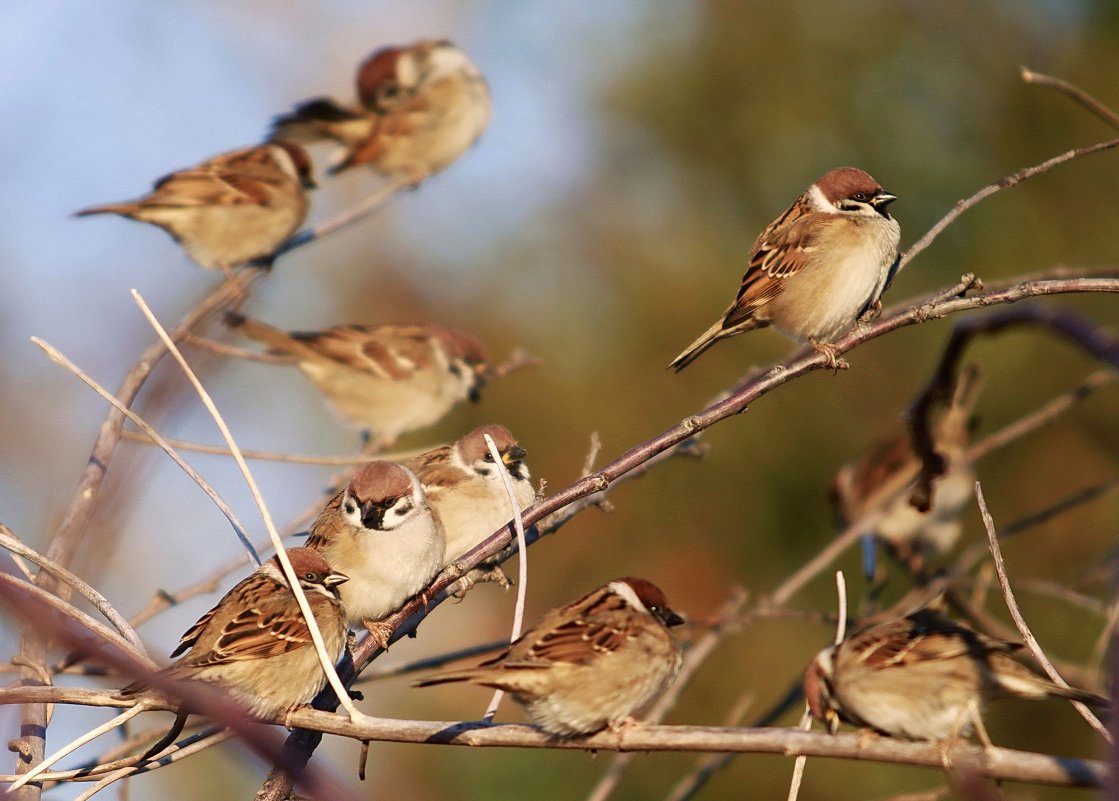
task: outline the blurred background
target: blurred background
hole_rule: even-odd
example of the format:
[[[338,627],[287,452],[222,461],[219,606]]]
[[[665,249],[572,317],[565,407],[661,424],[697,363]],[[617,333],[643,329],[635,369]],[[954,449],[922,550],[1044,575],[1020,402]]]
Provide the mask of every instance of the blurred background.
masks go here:
[[[0,85],[5,106],[0,292],[0,518],[31,545],[46,549],[88,454],[106,405],[27,341],[43,337],[112,389],[153,336],[127,293],[135,286],[166,324],[176,320],[222,278],[192,265],[163,231],[115,218],[72,219],[74,209],[143,194],[157,176],[261,139],[270,118],[301,99],[328,93],[349,102],[355,65],[377,46],[445,35],[471,55],[488,78],[496,105],[490,129],[464,159],[371,219],[282,259],[255,287],[244,311],[281,327],[307,330],[345,322],[442,322],[475,332],[498,358],[523,345],[543,363],[490,386],[480,404],[456,410],[437,428],[407,437],[402,447],[435,446],[488,421],[506,423],[529,451],[530,469],[554,492],[578,477],[592,431],[602,438],[601,464],[695,412],[750,369],[784,358],[793,346],[774,332],[756,332],[719,345],[681,376],[663,367],[733,299],[754,236],[825,170],[847,163],[865,168],[901,199],[892,207],[908,247],[961,197],[1025,165],[1116,134],[1064,97],[1020,82],[1019,65],[1065,78],[1119,108],[1119,5],[1101,0],[894,2],[677,3],[359,2],[40,2],[0,8]],[[678,610],[709,616],[738,583],[763,596],[836,533],[825,487],[838,466],[901,425],[899,414],[935,364],[952,319],[903,330],[850,353],[851,371],[799,379],[707,432],[707,461],[675,460],[612,493],[613,513],[590,510],[530,551],[529,620],[617,575],[638,574],[660,583]],[[886,306],[949,285],[968,270],[992,282],[1060,266],[1116,264],[1119,154],[1104,152],[999,194],[967,214],[897,278]],[[236,556],[240,547],[218,511],[159,451],[127,443],[118,449],[99,509],[74,567],[128,616],[160,589],[175,591]],[[608,755],[373,745],[367,784],[356,785],[357,744],[331,740],[315,756],[372,799],[582,798],[609,763]],[[994,517],[1001,525],[1119,473],[1114,387],[977,465]],[[294,370],[192,355],[243,448],[344,455],[358,447]],[[778,700],[832,632],[807,620],[766,620],[729,635],[684,694],[667,722],[719,725],[746,688],[754,695],[747,722]],[[981,433],[996,429],[1073,386],[1098,365],[1037,330],[983,339],[970,354],[988,377],[978,408]],[[1005,546],[1012,577],[1052,580],[1107,600],[1099,569],[1113,554],[1119,505],[1114,493],[1031,529]],[[224,746],[132,783],[133,798],[251,797],[267,769],[236,746]],[[510,625],[514,595],[486,585],[429,618],[417,639],[394,646],[386,665],[501,637]],[[1098,757],[1099,742],[1065,703],[997,706],[987,718],[993,741],[1008,746]],[[874,799],[941,785],[937,773],[902,767],[810,760],[802,798]],[[365,686],[365,712],[385,717],[469,719],[481,716],[489,692],[459,687],[414,691],[404,678]],[[215,444],[218,432],[170,362],[147,385],[137,409],[165,435]],[[1022,592],[1023,611],[1052,655],[1088,664],[1104,618],[1061,601]],[[285,522],[317,499],[330,469],[254,462],[275,518]],[[747,754],[713,779],[699,798],[738,799],[747,780],[758,798],[784,797],[792,761]],[[693,755],[643,755],[615,797],[660,798],[697,760]],[[157,660],[218,596],[205,596],[168,611],[140,630]],[[313,195],[312,222],[353,205],[378,185],[375,175],[357,169]],[[262,537],[257,515],[230,460],[196,455],[190,458]],[[1118,320],[1115,298],[1059,297],[1050,301],[1111,326]],[[61,709],[48,749],[108,714]],[[792,600],[796,609],[832,608],[832,579],[826,573]],[[856,606],[865,593],[854,552],[844,561]],[[18,647],[18,625],[0,617],[4,659]],[[1064,793],[1010,785],[1011,798],[1056,799]],[[967,513],[963,544],[983,540],[977,513]],[[1,709],[0,735],[14,737],[18,710]],[[886,595],[907,589],[899,573]],[[498,719],[521,719],[510,703]]]

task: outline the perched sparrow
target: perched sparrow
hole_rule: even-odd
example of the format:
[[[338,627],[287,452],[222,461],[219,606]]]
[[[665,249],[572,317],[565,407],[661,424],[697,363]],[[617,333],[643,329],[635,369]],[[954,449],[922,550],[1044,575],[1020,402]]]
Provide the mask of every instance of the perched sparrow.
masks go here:
[[[331,138],[343,146],[330,170],[333,174],[359,164],[368,164],[384,176],[421,180],[444,169],[476,141],[489,122],[491,103],[486,81],[468,57],[446,40],[422,40],[405,47],[389,47],[377,51],[360,66],[357,76],[358,107],[347,108],[326,97],[307,101],[274,121],[272,139],[304,142]]]
[[[885,191],[870,175],[856,168],[842,167],[826,173],[764,230],[751,247],[749,263],[735,301],[719,319],[668,366],[679,372],[716,342],[742,332],[773,325],[779,331],[799,341],[808,341],[835,360],[826,343],[845,331],[877,303],[898,262],[899,226],[886,209],[897,197]]]
[[[380,447],[391,445],[400,435],[435,424],[463,399],[477,400],[488,371],[487,357],[481,343],[468,333],[437,325],[338,326],[317,332],[286,332],[236,314],[228,314],[225,320],[242,334],[268,346],[270,352],[293,356],[301,372],[322,392],[338,417],[346,424],[365,431]]]
[[[415,475],[405,467],[386,461],[372,461],[360,467],[343,490],[330,501],[311,526],[308,546],[321,552],[333,564],[351,579],[341,590],[349,624],[364,623],[383,648],[390,630],[376,624],[422,590],[442,567],[446,541],[441,524],[429,505]]]
[[[567,737],[592,733],[608,726],[615,730],[640,712],[670,686],[681,665],[681,649],[667,629],[684,621],[668,607],[663,591],[644,579],[628,577],[614,580],[569,605],[547,612],[541,622],[495,658],[476,667],[440,673],[420,682],[416,686],[462,681],[505,690],[524,706],[533,723],[552,736]]]
[[[943,740],[967,734],[975,727],[987,743],[979,711],[986,701],[1001,698],[1039,699],[1057,697],[1105,706],[1111,703],[1104,698],[1078,689],[1060,687],[1015,661],[1011,655],[1023,646],[989,637],[950,620],[929,607],[906,616],[867,628],[820,652],[806,670],[803,689],[812,714],[834,733],[841,720],[892,736],[912,740]]]
[[[508,474],[518,506],[522,510],[534,502],[535,496],[528,469],[523,460],[526,453],[506,427],[499,425],[487,425],[474,430],[453,444],[434,449],[410,460],[407,464],[416,474],[429,501],[441,518],[447,538],[447,547],[444,562],[448,564],[489,537],[512,518],[512,512],[500,469],[504,469]],[[497,467],[483,437],[490,434],[501,457],[502,465]]]
[[[192,259],[205,268],[220,268],[230,277],[233,267],[255,260],[268,260],[304,220],[309,208],[305,189],[313,188],[309,157],[299,145],[277,142],[220,154],[196,166],[172,173],[157,181],[151,193],[135,201],[93,207],[77,212],[78,216],[111,213],[160,226],[178,241]]]
[[[963,459],[969,445],[973,411],[983,381],[977,368],[969,366],[961,372],[951,403],[932,428],[936,452],[945,459],[946,471],[934,482],[930,508],[922,511],[912,504],[907,489],[918,477],[922,465],[913,450],[909,433],[905,432],[874,447],[858,461],[842,467],[833,480],[831,488],[832,499],[842,525],[847,526],[873,511],[883,508],[884,514],[868,533],[881,543],[900,561],[916,573],[923,572],[931,559],[952,549],[963,527],[960,518],[973,501],[975,476],[972,466]]]
[[[275,556],[233,588],[184,634],[171,656],[184,655],[160,673],[172,680],[196,680],[219,685],[246,706],[248,712],[258,717],[271,718],[312,700],[326,682],[307,624]],[[291,548],[286,552],[311,608],[329,654],[337,661],[346,642],[345,613],[339,598],[339,587],[348,577],[332,569],[322,555],[308,548]],[[132,697],[146,690],[145,682],[136,682],[120,690],[121,697]]]

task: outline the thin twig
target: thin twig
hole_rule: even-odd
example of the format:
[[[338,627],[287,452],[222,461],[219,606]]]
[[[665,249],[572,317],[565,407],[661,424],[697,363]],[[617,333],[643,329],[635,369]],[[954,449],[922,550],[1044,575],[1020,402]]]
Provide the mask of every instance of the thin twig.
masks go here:
[[[987,534],[989,545],[1002,593],[1011,616],[1028,649],[1052,681],[1062,687],[1069,687],[1043,651],[1021,613],[1010,585],[993,519],[989,511],[982,491],[981,482],[977,481],[975,485],[975,492],[981,515]],[[1103,736],[1106,741],[1112,743],[1112,737],[1107,728],[1085,704],[1072,700],[1073,705],[1084,719]]]
[[[518,561],[519,569],[517,587],[517,596],[510,638],[511,644],[521,637],[527,595],[528,573],[528,558],[524,527],[521,518],[521,510],[515,496],[513,486],[499,451],[492,437],[487,433],[483,437],[494,463],[496,471],[502,481],[510,507],[512,520],[515,527],[518,550]],[[492,721],[504,695],[504,691],[497,688],[483,716],[483,720]]]
[[[59,580],[72,587],[95,607],[137,651],[144,652],[143,643],[133,628],[103,595],[79,577],[22,543],[6,525],[0,523],[0,546],[27,559],[53,575]]]
[[[143,314],[181,368],[218,427],[242,473],[259,510],[286,579],[304,618],[328,682],[339,696],[340,703],[355,722],[365,716],[354,705],[337,674],[332,657],[327,652],[321,632],[313,613],[277,532],[266,504],[255,480],[220,412],[183,356],[136,289],[132,289],[132,295]]]
[[[674,785],[665,801],[688,801],[711,777],[725,766],[733,754],[709,754],[698,760],[694,768]],[[724,725],[728,727],[737,727],[753,703],[754,693],[749,690],[744,690],[732,706],[726,718]]]
[[[143,431],[150,441],[161,448],[203,491],[227,518],[248,554],[255,567],[260,565],[260,559],[249,540],[246,529],[232,509],[203,477],[179,455],[171,444],[166,440],[151,426],[50,344],[36,337],[32,337],[31,341],[43,350],[51,360],[68,370],[85,383],[106,401]]]
[[[381,187],[364,201],[353,208],[340,213],[334,217],[324,221],[313,227],[296,233],[275,252],[274,259],[309,243],[319,240],[372,214],[399,191],[415,184],[415,178],[397,178]]]
[[[1082,89],[1061,79],[1034,72],[1023,65],[1020,69],[1020,74],[1023,81],[1052,89],[1066,95],[1087,109],[1115,129],[1119,129],[1119,115],[1114,111],[1090,95]]]
[[[241,451],[243,458],[263,461],[322,466],[359,466],[369,461],[369,456],[364,454],[341,456],[318,456],[282,453],[278,452],[245,449]],[[167,438],[166,443],[179,450],[221,456],[232,457],[232,452],[226,447],[191,442],[177,439]],[[425,448],[380,455],[379,457],[392,461],[405,461],[430,449]],[[139,444],[153,444],[149,436],[142,432],[123,431],[122,440]]]
[[[1023,181],[1046,172],[1063,163],[1088,155],[1112,149],[1119,145],[1119,139],[1113,139],[1084,147],[1073,149],[1033,166],[1022,169],[984,187],[969,197],[958,201],[953,208],[901,256],[897,271],[898,273],[915,257],[926,248],[949,226],[962,214],[988,197],[1000,191],[1014,186]]]

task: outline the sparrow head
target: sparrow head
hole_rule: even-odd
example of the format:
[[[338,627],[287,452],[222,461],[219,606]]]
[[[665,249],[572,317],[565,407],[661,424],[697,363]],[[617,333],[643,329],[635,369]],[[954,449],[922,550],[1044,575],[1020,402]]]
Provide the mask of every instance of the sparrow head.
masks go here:
[[[400,465],[386,461],[372,461],[361,467],[354,475],[347,486],[342,499],[342,514],[353,525],[358,528],[390,531],[402,525],[412,514],[415,509],[425,503],[420,484],[411,471]]]
[[[834,659],[835,645],[823,650],[815,657],[806,670],[803,681],[803,691],[812,716],[824,723],[830,733],[835,735],[840,723],[839,715],[834,703],[832,687],[834,672]]]
[[[485,440],[487,434],[492,438],[504,465],[511,478],[515,480],[527,480],[529,476],[527,467],[523,461],[527,452],[521,447],[508,429],[498,424],[490,424],[474,430],[458,441],[455,445],[459,457],[466,468],[473,471],[484,478],[499,478],[494,468],[494,459]]]
[[[480,398],[480,392],[487,380],[489,369],[487,354],[480,341],[466,332],[441,326],[432,326],[432,337],[439,344],[447,359],[449,372],[456,378],[471,401],[476,403]]]
[[[286,550],[289,560],[302,588],[305,593],[319,593],[337,599],[339,598],[338,585],[348,581],[349,577],[342,573],[333,570],[320,552],[306,547],[299,547]],[[273,558],[274,566],[282,573],[277,556]]]
[[[809,190],[810,201],[817,211],[868,217],[881,216],[890,219],[887,206],[898,197],[885,191],[872,176],[860,169],[851,167],[840,167],[832,170],[819,179]]]
[[[624,577],[613,581],[607,585],[610,591],[622,598],[635,611],[648,613],[668,627],[684,624],[685,620],[668,606],[667,598],[661,589],[647,580],[635,577]]]
[[[317,184],[314,180],[312,170],[312,163],[307,153],[300,145],[285,140],[277,140],[269,143],[285,155],[278,156],[283,170],[293,178],[297,179],[304,189],[309,190],[317,188]],[[287,162],[283,161],[286,155]]]
[[[426,85],[446,75],[455,73],[477,75],[477,68],[463,53],[446,40],[421,40],[407,46],[391,46],[377,50],[360,65],[357,75],[357,94],[363,106],[372,111],[385,112],[402,97],[412,96],[423,90]]]

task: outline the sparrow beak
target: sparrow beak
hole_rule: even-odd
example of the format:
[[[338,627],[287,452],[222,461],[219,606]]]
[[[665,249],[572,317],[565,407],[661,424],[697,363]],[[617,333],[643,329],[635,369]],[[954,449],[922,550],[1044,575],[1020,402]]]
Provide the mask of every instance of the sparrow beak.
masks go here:
[[[350,576],[337,571],[333,571],[324,578],[323,583],[329,588],[339,585],[348,581]]]
[[[506,465],[510,465],[521,462],[527,454],[526,450],[522,447],[518,445],[514,445],[505,452],[502,456],[502,460]]]
[[[362,504],[361,511],[361,519],[365,528],[369,529],[376,528],[380,529],[384,518],[384,514],[386,510],[382,505],[370,501]]]
[[[313,190],[318,188],[318,185],[315,181],[312,176],[306,174],[301,180],[301,184],[304,189],[309,190]]]
[[[898,199],[896,195],[884,191],[880,191],[871,199],[870,204],[875,210],[886,216],[886,207],[891,203]]]
[[[660,614],[658,615],[666,627],[670,628],[675,626],[684,624],[686,622],[683,617],[673,611],[673,610],[665,608],[660,610]]]
[[[468,393],[468,399],[473,403],[477,403],[480,399],[481,390],[485,387],[488,378],[487,367],[484,365],[480,365],[475,368],[475,380]]]

